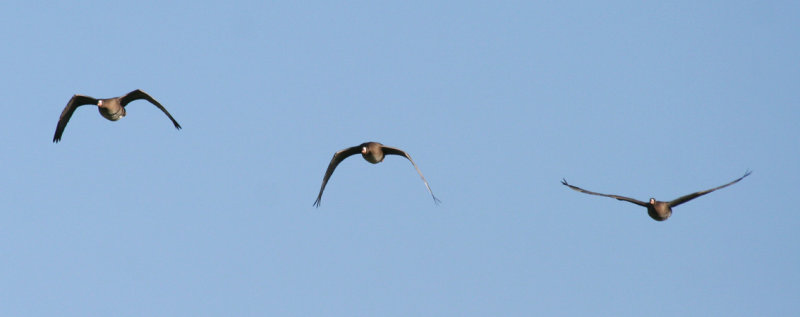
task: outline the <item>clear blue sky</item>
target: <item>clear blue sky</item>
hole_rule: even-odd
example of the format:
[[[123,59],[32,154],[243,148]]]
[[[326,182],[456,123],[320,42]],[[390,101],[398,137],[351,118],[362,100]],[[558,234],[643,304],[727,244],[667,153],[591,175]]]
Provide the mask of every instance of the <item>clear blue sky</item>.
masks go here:
[[[4,99],[0,128],[2,190],[0,201],[0,316],[788,316],[800,314],[800,208],[795,201],[800,191],[800,3],[787,1],[676,1],[665,3],[566,1],[343,2],[198,1],[68,2],[6,1],[0,4],[0,90]],[[50,142],[60,113],[73,93],[112,98],[139,88],[157,98],[185,128],[178,132],[160,111],[143,100],[129,104],[126,118],[110,123],[89,106],[77,109],[60,144]],[[375,166],[356,156],[342,162],[330,181],[319,209],[311,207],[333,152],[366,141],[377,141],[409,151],[443,204],[435,206],[411,164],[397,156]],[[749,169],[755,172],[740,183],[679,206],[667,222],[654,222],[639,205],[573,192],[559,183],[562,178],[592,191],[666,200],[733,180]]]

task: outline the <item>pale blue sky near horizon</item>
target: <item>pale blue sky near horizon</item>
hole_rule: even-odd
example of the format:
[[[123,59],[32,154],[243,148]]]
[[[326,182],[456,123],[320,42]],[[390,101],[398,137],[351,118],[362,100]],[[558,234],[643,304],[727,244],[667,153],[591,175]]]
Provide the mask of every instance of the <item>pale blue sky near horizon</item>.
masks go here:
[[[12,1],[0,4],[0,80],[5,102],[0,120],[0,172],[5,180],[0,197],[0,316],[480,316],[788,316],[800,314],[799,207],[792,201],[800,192],[800,2],[676,1],[665,3],[566,1],[351,2],[223,1],[52,2]],[[77,109],[58,145],[51,142],[58,117],[73,93],[110,98],[136,89],[144,90],[161,102],[184,128],[178,131],[160,111],[143,100],[130,103],[124,119],[109,123],[91,105]],[[312,206],[332,153],[368,140],[407,150],[443,203],[436,206],[409,162],[395,155],[374,166],[356,155],[341,163],[328,184],[319,209]],[[750,169],[753,174],[736,184],[677,207],[667,222],[652,221],[641,206],[575,192],[560,184],[561,178],[589,190],[638,198],[667,200],[734,180]]]

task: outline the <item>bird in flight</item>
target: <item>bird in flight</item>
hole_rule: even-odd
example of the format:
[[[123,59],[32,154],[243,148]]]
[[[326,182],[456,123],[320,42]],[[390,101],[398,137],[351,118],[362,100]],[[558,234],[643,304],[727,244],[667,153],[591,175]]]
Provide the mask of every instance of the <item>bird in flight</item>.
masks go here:
[[[182,129],[178,123],[162,105],[148,94],[141,90],[137,89],[123,96],[104,99],[98,99],[88,96],[75,94],[70,100],[62,112],[59,119],[53,139],[54,144],[59,142],[66,126],[76,108],[85,105],[96,105],[101,115],[105,118],[111,121],[117,121],[126,115],[125,106],[134,100],[145,99],[157,107],[167,115],[177,129]]]
[[[566,180],[562,178],[562,184],[576,191],[588,194],[614,198],[618,200],[630,202],[647,208],[648,214],[651,218],[657,221],[663,221],[669,218],[672,213],[672,208],[696,198],[714,191],[731,185],[738,182],[752,173],[748,170],[744,175],[739,178],[728,183],[711,189],[700,191],[677,198],[671,201],[659,201],[654,198],[650,198],[649,202],[643,202],[632,198],[621,196],[598,193],[590,191],[568,184]]]
[[[409,160],[415,168],[422,179],[436,204],[440,203],[440,200],[434,196],[428,183],[420,170],[408,154],[404,151],[396,148],[385,146],[377,142],[366,142],[356,146],[350,147],[339,151],[334,154],[325,173],[319,193],[314,203],[315,207],[319,207],[324,189],[329,179],[340,162],[350,156],[360,153],[365,160],[373,164],[381,163],[387,154],[403,156]]]

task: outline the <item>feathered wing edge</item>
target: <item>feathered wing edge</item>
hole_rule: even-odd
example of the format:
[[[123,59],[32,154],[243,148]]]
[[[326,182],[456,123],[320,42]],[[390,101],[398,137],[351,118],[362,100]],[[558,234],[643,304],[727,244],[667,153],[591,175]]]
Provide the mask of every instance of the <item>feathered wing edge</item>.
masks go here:
[[[393,155],[397,155],[406,157],[412,164],[418,173],[432,197],[436,205],[442,203],[433,193],[427,181],[421,171],[410,156],[404,151],[393,147],[383,146],[382,148],[384,155],[388,154]]]
[[[313,205],[319,207],[321,200],[322,195],[328,181],[331,176],[336,168],[340,163],[342,161],[348,157],[361,152],[361,146],[355,146],[353,147],[347,148],[339,151],[334,154],[325,173],[321,186],[320,190],[316,199]]]

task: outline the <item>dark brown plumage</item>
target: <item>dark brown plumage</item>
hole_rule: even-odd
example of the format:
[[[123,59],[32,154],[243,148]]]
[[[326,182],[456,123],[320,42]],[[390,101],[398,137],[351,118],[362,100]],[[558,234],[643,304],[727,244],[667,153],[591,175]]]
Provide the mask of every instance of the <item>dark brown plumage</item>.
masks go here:
[[[657,221],[663,221],[669,218],[672,213],[672,208],[696,198],[714,191],[728,186],[740,181],[741,180],[751,174],[751,171],[747,171],[742,177],[723,185],[710,189],[689,194],[678,198],[668,202],[654,200],[656,199],[651,197],[649,202],[643,202],[632,198],[615,195],[604,194],[593,192],[568,184],[566,180],[562,178],[562,184],[572,189],[583,193],[614,198],[618,200],[630,202],[647,208],[648,214],[651,218]]]
[[[56,143],[60,141],[64,130],[73,113],[77,107],[85,105],[97,105],[100,113],[103,117],[111,121],[116,121],[125,116],[126,112],[125,107],[132,101],[141,99],[145,99],[163,111],[169,118],[177,129],[182,129],[179,124],[161,104],[149,95],[141,90],[137,89],[123,96],[119,97],[103,99],[97,99],[89,96],[81,95],[74,95],[63,110],[58,122],[56,130],[52,141]]]
[[[373,164],[382,162],[386,154],[404,156],[410,161],[415,168],[425,184],[435,203],[440,203],[440,200],[436,198],[432,192],[428,183],[418,167],[407,153],[399,149],[385,146],[377,142],[366,142],[359,145],[341,150],[334,154],[325,173],[319,193],[314,205],[319,207],[324,189],[328,181],[338,164],[345,159],[350,156],[360,153],[365,160]]]

